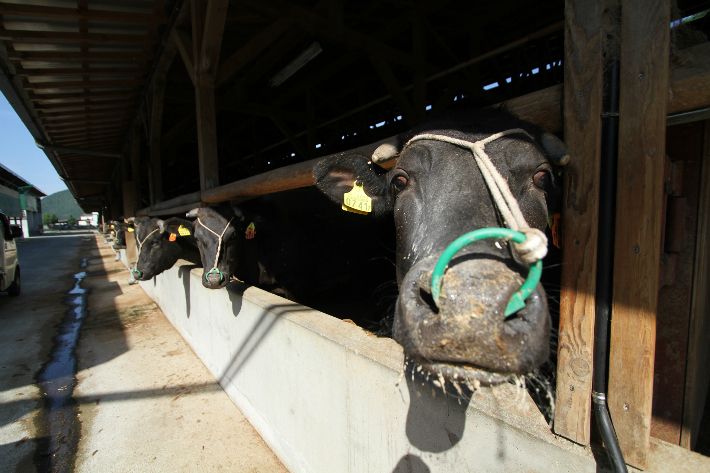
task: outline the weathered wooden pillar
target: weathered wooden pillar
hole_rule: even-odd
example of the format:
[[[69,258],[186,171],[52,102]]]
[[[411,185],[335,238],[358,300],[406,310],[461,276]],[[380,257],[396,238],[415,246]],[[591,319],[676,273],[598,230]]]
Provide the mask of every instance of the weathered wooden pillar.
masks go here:
[[[659,270],[661,246],[661,233],[666,121],[669,84],[669,56],[671,9],[670,0],[645,1],[621,0],[621,52],[619,122],[619,150],[612,316],[610,343],[609,382],[609,409],[626,462],[640,469],[647,467],[650,444]]]
[[[603,0],[567,0],[565,7],[565,26],[564,139],[572,158],[565,168],[565,179],[562,238],[563,258],[561,285],[560,316],[556,397],[555,433],[586,446],[590,441],[592,376],[595,309],[598,211],[599,213],[599,182],[601,147],[601,123],[603,84],[603,41],[602,20]]]
[[[219,185],[218,164],[218,153],[214,88],[225,21],[228,4],[228,0],[192,0],[191,12],[192,16],[192,44],[196,105],[200,184],[201,190],[209,189]]]
[[[153,205],[163,200],[162,170],[161,146],[162,126],[165,84],[160,78],[156,78],[151,85],[152,93],[150,116],[149,136],[150,158],[151,163],[150,196],[150,203]]]

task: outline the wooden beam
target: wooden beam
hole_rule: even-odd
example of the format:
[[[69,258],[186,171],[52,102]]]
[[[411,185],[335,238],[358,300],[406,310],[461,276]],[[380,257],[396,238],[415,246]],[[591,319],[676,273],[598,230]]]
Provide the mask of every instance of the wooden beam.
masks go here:
[[[215,83],[215,87],[219,87],[231,79],[244,67],[257,57],[268,47],[281,37],[294,23],[288,18],[281,18],[272,23],[271,25],[261,31],[247,43],[226,59],[220,64]]]
[[[92,109],[99,107],[118,105],[126,105],[130,104],[135,105],[136,100],[132,98],[125,100],[126,99],[118,100],[110,100],[94,102],[87,101],[85,102],[68,102],[41,106],[37,104],[34,108],[37,112],[54,113],[62,110],[71,111],[71,109]]]
[[[144,84],[145,80],[127,79],[121,80],[94,80],[72,81],[42,82],[24,82],[22,87],[26,90],[40,90],[66,88],[83,88],[87,89],[99,87],[103,88],[112,87],[131,88],[131,86],[139,86]]]
[[[70,120],[62,118],[47,117],[43,117],[41,120],[43,124],[47,125],[58,124],[62,124],[64,125],[75,124],[97,122],[100,120],[103,120],[103,117],[93,118],[88,118],[84,120]],[[124,112],[113,114],[109,117],[116,120],[132,115],[132,111],[124,111]]]
[[[281,3],[277,6],[255,0],[240,0],[240,3],[245,4],[256,10],[275,17],[291,18],[317,34],[326,38],[335,43],[347,45],[363,52],[369,56],[374,55],[379,55],[395,63],[417,70],[422,70],[428,73],[435,73],[438,68],[419,60],[412,55],[403,52],[371,37],[372,36],[344,28],[340,32],[326,18],[289,3]]]
[[[111,51],[99,52],[73,52],[51,51],[15,51],[7,53],[10,60],[19,60],[23,61],[36,60],[64,60],[74,62],[78,60],[105,60],[144,61],[153,57],[153,53],[139,52],[115,52]]]
[[[122,118],[117,120],[101,120],[97,122],[91,121],[93,122],[87,125],[62,126],[49,124],[43,124],[43,128],[50,133],[60,133],[68,131],[87,130],[87,131],[96,130],[100,130],[109,127],[116,127],[121,126],[124,124],[128,124],[130,118]]]
[[[62,93],[38,94],[28,90],[30,101],[46,103],[70,99],[88,99],[97,98],[116,97],[133,98],[139,94],[139,90],[136,88],[128,90],[117,90],[97,92],[81,93],[82,92]]]
[[[200,186],[202,190],[219,186],[218,159],[218,149],[216,131],[216,112],[214,86],[228,4],[227,0],[192,0],[191,12],[192,16],[193,62],[195,66],[196,84],[195,90],[197,122],[197,132],[200,176]]]
[[[707,184],[710,180],[710,121],[705,119],[700,182],[700,192],[698,204],[695,263],[693,274],[692,299],[691,303],[687,369],[685,384],[685,394],[680,445],[687,449],[694,449],[696,444],[710,383],[710,374],[707,368],[710,363],[710,301],[710,188]]]
[[[195,74],[193,46],[193,42],[189,35],[185,31],[176,28],[171,31],[171,40],[175,45],[184,63],[194,87],[197,84]]]
[[[590,443],[593,351],[595,316],[596,269],[598,238],[599,184],[601,149],[601,120],[603,93],[603,55],[602,2],[598,0],[566,0],[565,5],[565,36],[564,139],[572,159],[565,167],[564,196],[562,240],[563,258],[561,285],[555,421],[554,432],[584,446]]]
[[[650,445],[657,304],[660,255],[665,143],[665,132],[669,83],[669,57],[671,9],[670,0],[639,3],[632,0],[621,0],[621,33],[620,114],[614,278],[609,367],[609,410],[626,463],[646,470]]]
[[[208,75],[213,86],[216,79],[222,41],[229,3],[229,0],[208,0],[206,7],[204,24],[203,37],[201,42],[200,61],[195,61],[195,66],[198,73]]]
[[[98,21],[119,22],[128,23],[151,24],[157,23],[160,24],[167,23],[168,17],[161,15],[157,16],[149,14],[139,13],[135,13],[78,8],[66,8],[43,6],[16,4],[0,3],[0,15],[12,15],[59,19],[65,19],[76,20],[80,19]]]
[[[314,158],[309,151],[293,134],[288,127],[280,118],[276,117],[271,117],[271,119],[276,126],[284,135],[288,140],[294,148],[297,153],[303,158]]]
[[[409,127],[413,127],[418,123],[417,115],[408,100],[394,74],[385,60],[379,56],[371,56],[370,60],[381,79],[389,91],[403,116],[405,121]]]
[[[80,41],[84,41],[97,43],[140,44],[146,43],[147,39],[144,35],[134,34],[117,34],[95,33],[83,33],[43,31],[6,30],[0,27],[0,40],[8,40],[13,41],[17,40],[28,41],[74,42]]]
[[[140,75],[148,72],[148,69],[144,67],[98,67],[58,68],[30,68],[16,67],[17,71],[15,75],[21,77],[30,77],[39,76],[43,77],[68,76],[79,76],[88,75],[92,76],[107,75]]]
[[[273,116],[298,123],[308,123],[308,117],[303,114],[282,109],[275,106],[252,103],[245,103],[235,106],[229,106],[229,105],[218,107],[222,110],[225,110],[266,117],[271,117]]]
[[[152,95],[150,115],[149,141],[151,168],[150,191],[150,200],[152,205],[163,200],[161,145],[164,98],[164,82],[154,82],[152,86]]]
[[[123,112],[126,108],[130,108],[129,112],[133,112],[134,110],[135,103],[128,102],[125,106],[109,106],[98,109],[94,108],[87,110],[57,111],[38,113],[40,119],[51,118],[62,118],[80,116],[93,116],[107,114],[112,114],[118,112]]]

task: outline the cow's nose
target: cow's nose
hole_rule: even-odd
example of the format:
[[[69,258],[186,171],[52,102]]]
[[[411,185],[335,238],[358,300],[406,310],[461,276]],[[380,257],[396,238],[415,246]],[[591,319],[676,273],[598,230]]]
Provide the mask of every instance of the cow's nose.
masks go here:
[[[206,284],[205,283],[206,287],[211,288],[219,288],[222,282],[222,275],[219,273],[211,273],[206,276],[205,280]]]

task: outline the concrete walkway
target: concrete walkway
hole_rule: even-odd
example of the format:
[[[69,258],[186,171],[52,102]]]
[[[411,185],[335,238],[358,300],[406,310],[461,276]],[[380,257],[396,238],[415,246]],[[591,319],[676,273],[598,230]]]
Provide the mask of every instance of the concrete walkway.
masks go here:
[[[247,472],[286,472],[284,468],[157,307],[138,285],[127,286],[128,273],[120,262],[113,262],[114,251],[98,235],[75,235],[31,238],[18,244],[23,274],[22,294],[15,299],[0,294],[0,471],[160,472],[224,471]],[[51,355],[58,323],[67,319],[68,302],[78,301],[82,291],[77,290],[67,299],[67,293],[75,284],[79,275],[81,289],[89,289],[87,311],[74,353],[77,360],[77,376],[57,389],[70,391],[69,401],[58,409],[56,399],[42,394],[49,391],[44,383],[41,390],[37,381]],[[80,269],[80,262],[85,258],[86,269]]]

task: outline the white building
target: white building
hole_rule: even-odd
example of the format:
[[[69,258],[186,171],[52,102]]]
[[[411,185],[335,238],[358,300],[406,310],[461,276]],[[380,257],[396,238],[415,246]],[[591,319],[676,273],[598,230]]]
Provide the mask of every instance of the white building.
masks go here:
[[[92,212],[94,213],[90,214],[81,215],[78,221],[78,225],[81,226],[98,226],[98,212]]]
[[[35,236],[42,233],[42,215],[40,198],[47,195],[1,164],[0,163],[0,210],[7,215],[10,220],[10,225],[17,225],[22,227],[24,237]]]

